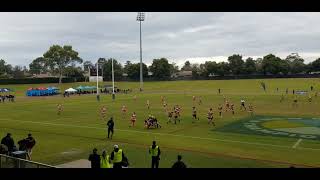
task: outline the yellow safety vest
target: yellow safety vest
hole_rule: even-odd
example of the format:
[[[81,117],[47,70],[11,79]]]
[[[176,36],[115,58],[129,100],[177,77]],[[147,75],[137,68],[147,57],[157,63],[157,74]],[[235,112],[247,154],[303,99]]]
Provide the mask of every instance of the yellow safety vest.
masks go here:
[[[100,158],[100,167],[103,168],[111,168],[111,166],[109,162],[109,155],[106,155],[105,159],[102,155]]]
[[[113,161],[114,163],[118,163],[122,162],[122,149],[119,149],[118,152],[115,152],[114,150],[114,157]]]
[[[158,151],[159,147],[157,145],[153,150],[152,146],[150,146],[150,150],[149,151],[152,157],[153,156],[158,156]]]

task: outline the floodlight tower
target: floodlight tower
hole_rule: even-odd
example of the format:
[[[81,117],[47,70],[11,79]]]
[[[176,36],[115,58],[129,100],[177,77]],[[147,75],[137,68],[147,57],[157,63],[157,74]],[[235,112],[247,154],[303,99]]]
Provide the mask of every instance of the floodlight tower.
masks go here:
[[[138,12],[137,17],[137,19],[135,20],[139,21],[140,25],[140,91],[142,91],[143,85],[143,71],[142,67],[143,69],[142,62],[142,40],[141,35],[142,37],[141,28],[141,22],[144,21],[145,17],[145,13],[143,12]]]

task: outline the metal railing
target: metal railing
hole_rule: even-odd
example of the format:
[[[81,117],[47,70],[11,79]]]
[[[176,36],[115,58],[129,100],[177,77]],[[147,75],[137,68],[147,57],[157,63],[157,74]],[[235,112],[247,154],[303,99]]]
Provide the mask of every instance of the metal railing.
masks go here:
[[[57,167],[49,165],[36,162],[14,157],[2,154],[0,154],[0,168],[57,168]]]

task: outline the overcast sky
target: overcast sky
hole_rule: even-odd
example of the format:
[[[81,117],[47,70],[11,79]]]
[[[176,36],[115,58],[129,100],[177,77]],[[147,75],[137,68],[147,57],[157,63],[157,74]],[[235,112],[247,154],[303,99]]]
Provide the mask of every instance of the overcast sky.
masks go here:
[[[256,58],[271,53],[275,54],[283,58],[293,52],[297,52],[308,62],[313,61],[320,56],[320,13],[201,13],[169,13],[165,12],[155,13],[146,13],[146,18],[142,25],[142,31],[143,61],[149,65],[154,58],[166,57],[171,61],[181,65],[187,59],[194,63],[201,63],[207,60],[214,60],[221,61],[233,54],[240,54],[246,57],[250,56]],[[79,52],[81,58],[94,62],[100,57],[113,57],[123,63],[129,60],[133,62],[139,62],[139,24],[136,20],[136,13],[95,13],[91,12],[69,13],[0,13],[0,58],[4,59],[9,63],[15,65],[27,65],[34,59],[42,55],[52,44],[71,45]]]

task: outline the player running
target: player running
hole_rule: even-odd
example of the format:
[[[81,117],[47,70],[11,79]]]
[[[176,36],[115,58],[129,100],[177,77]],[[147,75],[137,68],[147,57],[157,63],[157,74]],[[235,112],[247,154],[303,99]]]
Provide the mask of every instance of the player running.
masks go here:
[[[107,108],[104,106],[103,105],[100,109],[100,116],[102,120],[104,120],[106,116]]]
[[[311,104],[312,101],[312,97],[311,94],[309,94],[308,99],[308,100]]]
[[[180,118],[179,109],[178,107],[175,107],[174,112],[174,120],[175,124],[176,124],[178,120],[180,124],[180,120],[179,116]]]
[[[293,107],[297,107],[298,105],[298,101],[297,96],[294,96],[293,103]]]
[[[164,112],[165,111],[167,111],[167,104],[165,100],[163,103]]]
[[[150,108],[150,101],[148,99],[146,104],[149,111]]]
[[[230,109],[232,113],[233,116],[235,113],[234,108],[234,104],[232,103],[231,102]]]
[[[191,122],[193,123],[196,121],[194,120],[199,120],[199,117],[197,117],[197,112],[195,107],[193,107],[192,114],[193,121]]]
[[[127,108],[124,104],[121,109],[123,118],[127,117],[126,116]]]
[[[58,104],[57,107],[57,114],[60,115],[61,115],[62,110],[63,112],[63,108],[62,104]]]
[[[213,111],[211,107],[208,112],[208,118],[207,116],[208,120],[208,124],[211,124],[215,126],[215,123],[213,121]]]
[[[218,109],[220,118],[222,118],[222,114],[223,108],[221,104],[219,104]]]
[[[196,100],[196,96],[193,96],[192,98],[193,102],[194,104]]]
[[[168,119],[167,124],[170,123],[172,123],[173,111],[169,111],[168,114]]]
[[[250,103],[248,107],[249,110],[248,111],[252,117],[254,113],[253,105]]]
[[[245,111],[246,110],[245,101],[244,99],[241,99],[240,103],[241,102],[240,110],[242,110],[243,107]]]
[[[230,109],[230,105],[228,100],[226,100],[225,103],[225,112],[226,112]]]
[[[134,127],[136,120],[136,114],[134,111],[131,117],[131,126],[128,127]]]
[[[198,102],[199,106],[200,105],[202,104],[202,100],[201,96],[197,99],[199,99]]]
[[[135,94],[133,98],[136,103],[137,97]]]

